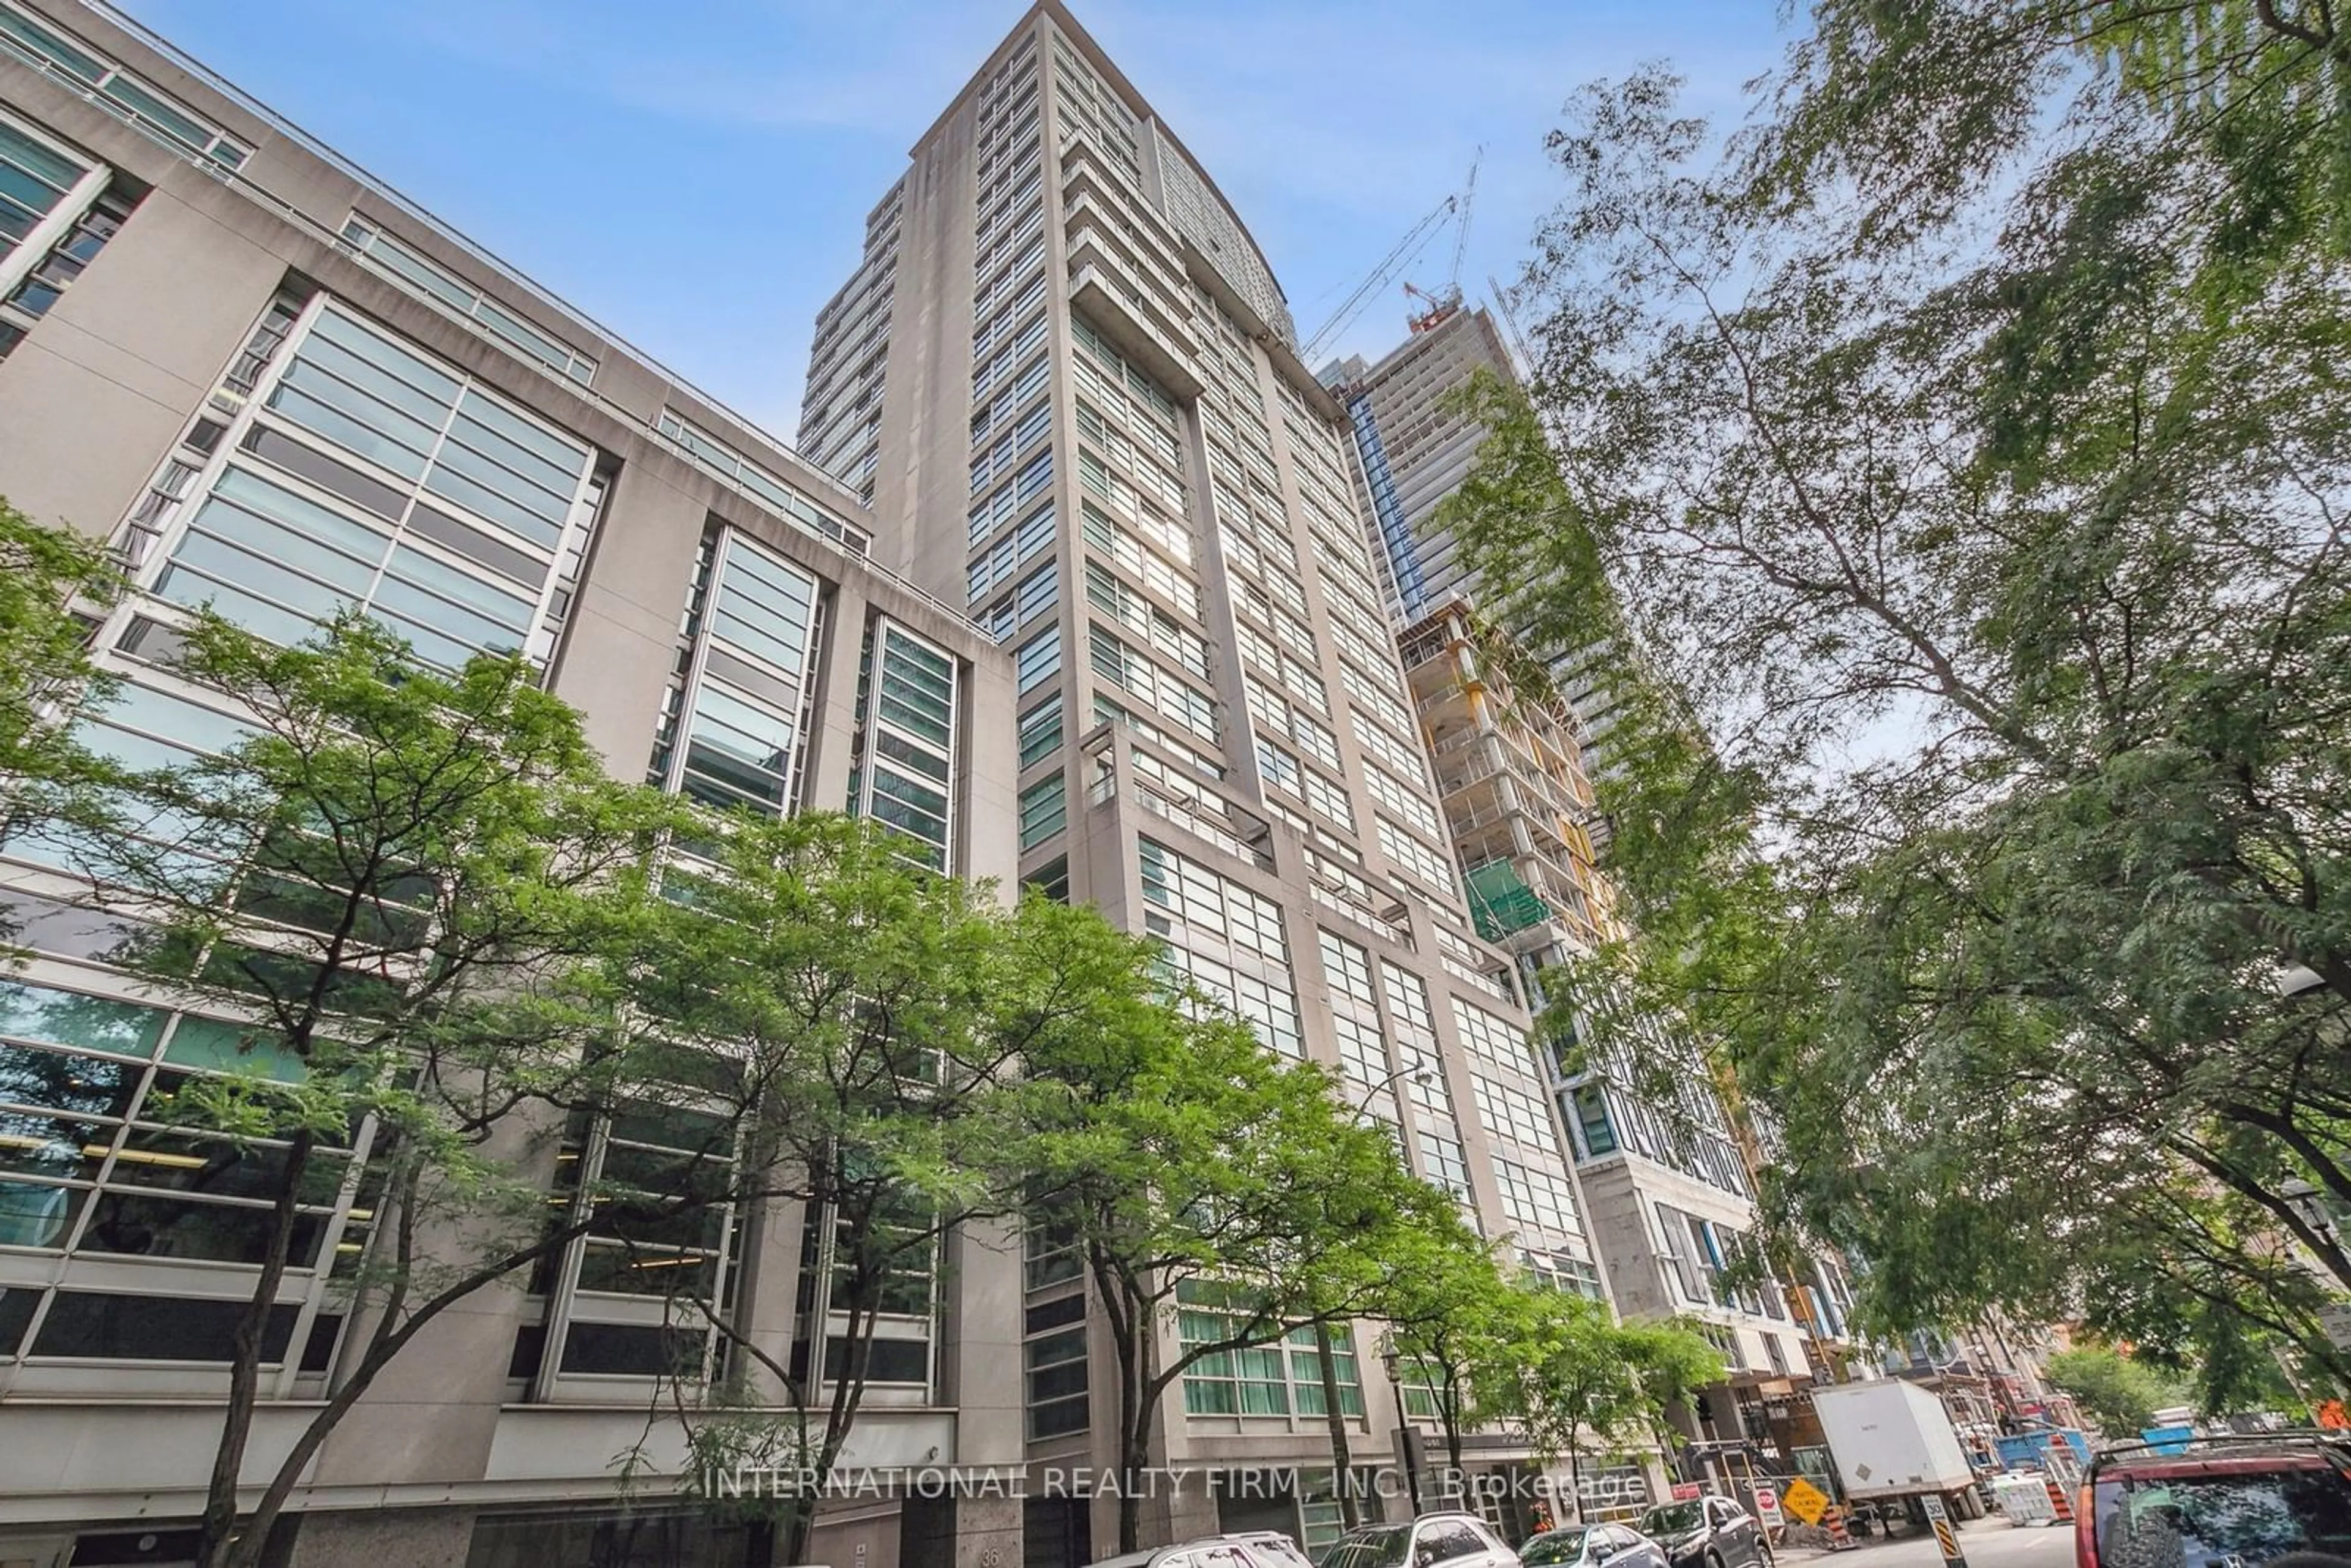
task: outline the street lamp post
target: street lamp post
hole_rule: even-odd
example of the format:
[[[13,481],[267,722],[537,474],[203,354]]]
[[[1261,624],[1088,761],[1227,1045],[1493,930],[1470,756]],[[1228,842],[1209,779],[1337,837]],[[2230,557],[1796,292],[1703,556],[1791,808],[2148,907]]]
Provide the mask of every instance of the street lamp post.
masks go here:
[[[1414,1065],[1396,1070],[1368,1086],[1352,1108],[1353,1114],[1358,1119],[1369,1113],[1372,1102],[1396,1083],[1408,1078],[1416,1083],[1426,1084],[1433,1076],[1432,1070],[1424,1065]]]
[[[1401,1383],[1402,1358],[1391,1336],[1384,1342],[1381,1354],[1394,1399],[1398,1427],[1398,1443],[1401,1449],[1413,1515],[1416,1518],[1421,1510],[1421,1492],[1416,1455]]]

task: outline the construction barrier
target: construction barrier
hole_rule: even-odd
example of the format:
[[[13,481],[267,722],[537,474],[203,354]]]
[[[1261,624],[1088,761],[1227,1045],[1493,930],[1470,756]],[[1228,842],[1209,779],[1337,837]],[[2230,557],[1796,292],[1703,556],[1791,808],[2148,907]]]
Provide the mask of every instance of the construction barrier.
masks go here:
[[[2050,1522],[2060,1525],[2072,1524],[2075,1518],[2073,1504],[2064,1489],[2052,1474],[2043,1478],[2052,1514]]]
[[[2058,1523],[2045,1476],[2038,1472],[2020,1471],[1995,1476],[1989,1484],[1994,1501],[2009,1523],[2019,1526]]]
[[[1833,1504],[1823,1511],[1820,1524],[1829,1534],[1831,1551],[1847,1550],[1856,1545],[1845,1526],[1843,1508]]]

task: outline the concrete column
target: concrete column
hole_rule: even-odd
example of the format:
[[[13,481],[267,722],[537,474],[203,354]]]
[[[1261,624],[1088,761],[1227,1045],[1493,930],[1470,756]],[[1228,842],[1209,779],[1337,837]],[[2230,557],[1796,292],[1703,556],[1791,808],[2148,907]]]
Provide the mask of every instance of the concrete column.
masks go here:
[[[506,1370],[523,1312],[531,1270],[527,1266],[457,1301],[425,1328],[371,1385],[322,1444],[308,1479],[316,1486],[474,1482],[485,1474],[505,1397]],[[515,1173],[542,1186],[550,1181],[561,1123],[553,1112],[517,1113],[499,1126],[485,1152]],[[420,1256],[433,1264],[459,1268],[497,1255],[518,1238],[495,1218],[470,1217],[420,1225]],[[381,1315],[373,1310],[354,1313],[339,1356],[338,1376],[344,1376]],[[429,1272],[420,1296],[432,1290]]]
[[[1220,1532],[1222,1528],[1217,1500],[1207,1486],[1205,1470],[1189,1470],[1179,1493],[1172,1478],[1161,1478],[1157,1495],[1146,1494],[1143,1500],[1140,1519],[1140,1540],[1146,1546],[1181,1542]],[[1117,1541],[1117,1501],[1113,1498],[1106,1503],[1107,1513],[1096,1513],[1097,1556],[1111,1555]],[[1145,1476],[1143,1485],[1149,1486],[1153,1479]]]
[[[652,753],[662,700],[674,668],[679,632],[708,508],[704,500],[678,486],[657,458],[624,465],[609,493],[584,579],[575,596],[569,633],[554,672],[553,691],[582,710],[588,738],[616,779],[642,780]]]
[[[68,525],[87,535],[105,537],[120,522],[264,310],[285,270],[262,246],[224,224],[211,208],[239,200],[193,171],[176,170],[137,207],[130,220],[8,361],[0,387],[0,427],[8,460],[4,489],[12,504],[39,523]],[[10,84],[0,95],[18,103],[44,101],[29,91],[20,97]]]
[[[1025,1457],[1025,1391],[1022,1354],[1022,1248],[1018,1228],[1008,1220],[970,1221],[951,1239],[946,1287],[951,1293],[941,1401],[957,1410],[956,1447],[951,1461],[963,1467],[1018,1468]]]
[[[292,1531],[275,1532],[266,1554],[270,1568],[381,1568],[395,1563],[402,1568],[465,1568],[476,1515],[473,1509],[417,1508],[366,1511],[333,1511],[298,1517]]]
[[[1019,895],[1019,854],[1016,828],[1019,764],[1016,724],[1011,721],[1019,704],[1009,663],[988,661],[964,664],[963,764],[957,786],[965,794],[956,839],[957,871],[969,880],[995,880],[1008,903]],[[1082,812],[1082,800],[1072,798],[1067,804],[1072,821]],[[1065,668],[1074,655],[1065,649]]]
[[[833,590],[827,612],[827,625],[818,669],[810,677],[819,691],[813,728],[800,742],[810,747],[802,804],[808,809],[839,811],[846,808],[855,728],[856,696],[862,650],[870,616],[870,602],[856,583],[841,582]]]
[[[757,1350],[789,1367],[797,1324],[794,1306],[800,1271],[807,1208],[798,1201],[777,1197],[761,1200],[753,1224],[748,1227],[736,1322]],[[778,1406],[788,1403],[789,1390],[758,1358],[746,1355],[741,1362],[748,1392],[756,1402]]]
[[[801,1563],[825,1564],[825,1568],[893,1568],[902,1562],[902,1512],[894,1506],[861,1502],[821,1511]],[[760,1559],[747,1568],[770,1568],[768,1560]],[[794,1568],[798,1566],[778,1561],[773,1568]]]
[[[1653,1502],[1664,1502],[1671,1498],[1672,1478],[1664,1455],[1648,1450],[1641,1456],[1641,1467]]]

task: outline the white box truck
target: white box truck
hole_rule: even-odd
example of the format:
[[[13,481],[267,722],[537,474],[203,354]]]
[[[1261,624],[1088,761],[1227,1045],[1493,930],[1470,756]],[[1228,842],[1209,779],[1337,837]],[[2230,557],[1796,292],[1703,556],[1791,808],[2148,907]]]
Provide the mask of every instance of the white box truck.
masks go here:
[[[1899,1378],[1815,1388],[1813,1400],[1843,1487],[1850,1500],[1864,1501],[1957,1492],[1970,1489],[1976,1479],[1944,1407],[1932,1393]]]

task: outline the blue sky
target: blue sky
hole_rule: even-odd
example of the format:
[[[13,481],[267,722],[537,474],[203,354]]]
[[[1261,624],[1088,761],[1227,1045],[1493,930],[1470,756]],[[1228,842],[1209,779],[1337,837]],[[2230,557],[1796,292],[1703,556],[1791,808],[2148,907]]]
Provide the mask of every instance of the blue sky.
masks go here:
[[[204,62],[743,413],[786,438],[794,431],[812,316],[854,265],[865,212],[904,169],[906,151],[1027,6],[1024,0],[127,0],[127,9]],[[1576,85],[1664,57],[1690,79],[1690,107],[1721,121],[1740,113],[1742,82],[1772,65],[1784,39],[1771,0],[1073,0],[1073,10],[1214,176],[1268,252],[1304,334],[1312,332],[1419,218],[1459,183],[1479,145],[1485,148],[1463,280],[1471,295],[1513,275],[1556,188],[1541,141]],[[1404,296],[1392,285],[1366,310],[1339,348],[1374,356],[1403,337]],[[1440,283],[1451,253],[1449,235],[1413,269],[1416,281]]]

